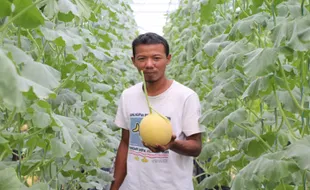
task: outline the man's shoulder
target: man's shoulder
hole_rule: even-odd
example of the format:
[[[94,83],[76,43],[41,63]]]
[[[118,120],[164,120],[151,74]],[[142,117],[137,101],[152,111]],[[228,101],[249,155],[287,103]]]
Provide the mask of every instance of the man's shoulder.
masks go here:
[[[175,88],[174,88],[176,92],[180,94],[185,96],[189,96],[195,94],[197,94],[194,90],[187,86],[175,80],[174,79],[174,84]]]

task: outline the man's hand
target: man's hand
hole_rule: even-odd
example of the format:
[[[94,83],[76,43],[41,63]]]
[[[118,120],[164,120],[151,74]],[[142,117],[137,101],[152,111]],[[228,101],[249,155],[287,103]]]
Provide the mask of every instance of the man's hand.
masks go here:
[[[173,134],[169,143],[165,145],[160,145],[150,146],[144,142],[143,143],[144,146],[148,148],[153,152],[157,153],[160,152],[164,152],[169,149],[170,149],[170,148],[174,142],[176,138],[175,134],[174,136]]]

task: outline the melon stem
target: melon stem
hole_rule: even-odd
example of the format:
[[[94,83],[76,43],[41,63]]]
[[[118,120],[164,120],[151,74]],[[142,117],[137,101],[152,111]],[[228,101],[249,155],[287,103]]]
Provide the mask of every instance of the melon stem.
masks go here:
[[[160,113],[158,112],[154,109],[152,107],[150,104],[148,97],[147,89],[146,88],[146,84],[143,71],[141,69],[141,74],[143,79],[143,83],[144,93],[146,98],[147,104],[151,115],[153,111],[159,115],[161,117],[168,122],[170,122],[169,119]]]
[[[149,101],[148,96],[147,89],[146,88],[146,84],[143,71],[141,69],[142,80],[143,78],[143,84],[144,92],[146,99],[147,103],[150,113],[151,115],[152,113],[152,108]]]

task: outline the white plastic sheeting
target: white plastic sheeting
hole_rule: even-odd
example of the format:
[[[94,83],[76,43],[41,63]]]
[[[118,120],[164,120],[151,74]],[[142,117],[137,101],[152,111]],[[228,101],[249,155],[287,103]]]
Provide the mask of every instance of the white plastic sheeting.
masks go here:
[[[177,8],[180,0],[132,0],[131,6],[134,12],[135,19],[139,28],[139,32],[141,33],[150,32],[155,32],[161,35],[163,34],[162,29],[166,22],[166,16]]]

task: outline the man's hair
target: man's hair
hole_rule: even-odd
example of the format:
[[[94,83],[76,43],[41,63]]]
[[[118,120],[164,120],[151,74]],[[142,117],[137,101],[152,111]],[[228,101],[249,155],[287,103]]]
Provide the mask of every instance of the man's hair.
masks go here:
[[[138,36],[138,37],[133,40],[132,45],[133,54],[134,58],[135,56],[136,51],[135,51],[137,46],[143,44],[143,45],[158,44],[162,44],[164,46],[165,50],[165,53],[167,57],[169,54],[169,45],[166,39],[159,35],[155,33],[149,32],[148,33],[142,34]]]

